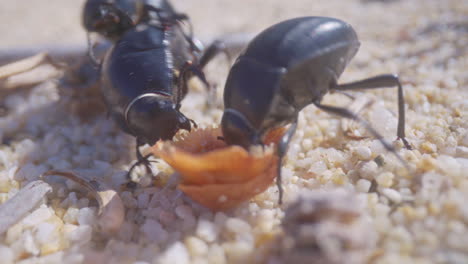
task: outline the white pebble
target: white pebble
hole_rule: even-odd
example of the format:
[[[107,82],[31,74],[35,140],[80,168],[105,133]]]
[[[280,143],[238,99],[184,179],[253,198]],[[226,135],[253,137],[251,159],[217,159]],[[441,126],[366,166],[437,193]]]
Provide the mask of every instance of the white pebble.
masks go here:
[[[377,173],[378,165],[373,161],[368,161],[359,169],[359,173],[361,177],[369,180],[375,179],[374,178]]]
[[[4,264],[13,264],[14,262],[14,254],[13,250],[9,248],[2,245],[0,245],[0,250],[1,262]]]
[[[69,207],[63,218],[63,220],[65,223],[76,224],[77,222],[77,218],[79,213],[79,209],[71,207],[70,209]]]
[[[310,173],[317,175],[319,175],[326,171],[328,168],[325,162],[321,160],[315,162],[311,165],[309,170],[307,171]]]
[[[23,244],[25,251],[33,255],[37,255],[41,252],[40,251],[34,240],[34,239],[30,231],[28,229],[23,235],[20,241],[19,242]]]
[[[228,231],[235,233],[246,233],[251,232],[251,226],[246,222],[238,218],[229,218],[226,222],[226,227]]]
[[[359,146],[361,147],[357,147],[354,152],[360,160],[369,160],[371,157],[371,151],[369,147]]]
[[[78,243],[81,245],[83,245],[91,241],[92,235],[92,228],[89,226],[78,226],[74,231],[69,234],[69,239],[74,242]]]
[[[207,257],[208,263],[224,264],[227,263],[226,255],[225,254],[224,250],[220,245],[214,244],[209,249]]]
[[[371,182],[369,180],[363,179],[359,179],[356,184],[356,189],[360,192],[366,193],[370,191],[369,190],[371,186]]]
[[[395,176],[393,173],[389,172],[386,172],[379,174],[375,179],[377,183],[379,186],[387,188],[392,186],[393,184],[393,180]]]
[[[166,251],[157,261],[157,263],[165,264],[166,263],[189,264],[190,262],[190,257],[187,249],[181,242],[177,242],[173,244],[166,250]]]
[[[45,222],[40,224],[36,227],[36,230],[35,237],[38,243],[43,244],[44,244],[51,241],[49,240],[52,240],[52,236],[53,236],[57,227],[54,225],[50,223]]]
[[[217,237],[219,232],[219,228],[214,225],[213,223],[203,219],[199,219],[196,231],[197,236],[208,242],[212,242],[216,240]]]
[[[313,146],[313,143],[311,139],[307,138],[302,141],[302,146],[305,151],[306,151],[310,150]]]
[[[196,237],[193,237],[193,236],[186,239],[185,244],[186,244],[188,249],[192,256],[201,256],[206,255],[206,254],[208,251],[208,247],[206,243],[202,240]]]
[[[50,209],[44,206],[41,206],[41,207],[32,212],[32,213],[23,219],[23,223],[25,227],[34,226],[48,219],[52,216]]]
[[[381,191],[382,194],[384,195],[393,202],[396,203],[401,203],[402,199],[402,198],[401,194],[397,191],[393,189],[389,188],[383,188]]]
[[[78,214],[77,216],[77,220],[80,225],[93,225],[93,224],[95,221],[95,213],[93,209],[86,207],[81,209],[80,209]]]
[[[69,235],[73,233],[78,227],[77,225],[71,224],[64,224],[62,230],[64,234],[68,237],[69,237]]]

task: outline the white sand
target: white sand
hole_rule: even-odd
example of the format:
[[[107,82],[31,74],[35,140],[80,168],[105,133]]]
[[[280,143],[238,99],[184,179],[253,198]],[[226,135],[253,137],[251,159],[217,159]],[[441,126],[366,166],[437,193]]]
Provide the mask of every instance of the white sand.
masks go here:
[[[174,3],[192,17],[197,35],[202,39],[211,39],[237,32],[254,33],[277,21],[303,15],[333,16],[349,22],[357,31],[362,43],[360,50],[340,80],[345,82],[383,73],[398,73],[402,79],[406,98],[406,134],[414,150],[401,149],[401,143],[396,140],[396,88],[354,93],[357,98],[374,102],[359,113],[374,125],[388,141],[392,141],[412,169],[410,173],[373,138],[354,140],[343,135],[344,127],[350,134],[367,136],[366,132],[357,125],[327,114],[311,106],[303,110],[299,117],[299,126],[283,166],[283,185],[285,189],[285,206],[278,207],[276,185],[234,210],[222,213],[214,213],[192,202],[172,185],[162,190],[161,184],[154,186],[146,179],[136,193],[120,192],[126,211],[125,223],[115,235],[101,235],[97,228],[97,205],[74,183],[57,179],[53,185],[54,190],[42,204],[0,237],[1,263],[265,263],[281,263],[283,257],[296,252],[280,241],[287,241],[289,233],[284,234],[280,224],[284,216],[284,209],[302,193],[326,189],[329,195],[311,195],[313,199],[325,199],[337,216],[318,220],[307,239],[322,238],[318,253],[326,263],[334,263],[344,253],[372,263],[468,263],[468,204],[468,88],[467,23],[468,5],[461,0],[396,1],[363,3],[358,1],[254,0],[243,1],[213,0],[207,1],[181,0]],[[123,133],[102,113],[87,123],[68,113],[54,82],[46,82],[29,90],[12,93],[2,100],[10,112],[0,120],[0,203],[4,203],[28,183],[48,169],[77,169],[84,175],[104,181],[116,189],[125,181],[125,172],[135,160],[133,139]],[[79,1],[63,0],[48,1],[48,8],[41,7],[44,1],[28,0],[28,7],[10,1],[0,2],[0,30],[2,37],[0,48],[4,51],[14,47],[44,47],[56,45],[84,45],[84,36],[79,27]],[[194,87],[183,102],[182,111],[203,126],[219,123],[223,107],[207,108],[205,90]],[[343,188],[353,197],[352,211],[358,215],[351,230],[337,219],[343,217],[330,189]],[[227,71],[224,60],[220,57],[207,70],[210,81],[222,87]],[[172,170],[163,163],[156,163],[153,169],[164,182],[172,175]],[[352,101],[341,95],[329,95],[323,102],[335,105],[349,105]],[[335,226],[350,231],[333,238],[317,226]],[[322,246],[345,240],[355,247],[353,252]],[[369,238],[370,243],[362,243],[353,232],[362,234]],[[372,180],[376,182],[373,192],[369,192]],[[336,252],[335,259],[327,258],[330,252]],[[220,88],[218,95],[220,105],[222,92]]]

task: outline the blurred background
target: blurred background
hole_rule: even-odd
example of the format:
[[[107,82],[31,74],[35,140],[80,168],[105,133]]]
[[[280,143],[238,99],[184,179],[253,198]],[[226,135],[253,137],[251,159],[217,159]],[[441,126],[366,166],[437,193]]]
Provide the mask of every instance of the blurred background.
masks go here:
[[[234,33],[255,33],[275,22],[288,18],[307,15],[337,17],[352,24],[360,36],[361,41],[365,42],[370,39],[376,41],[399,41],[413,30],[420,29],[429,22],[433,24],[439,22],[459,20],[466,20],[468,13],[468,4],[462,0],[441,1],[437,0],[420,1],[376,0],[351,0],[347,1],[335,0],[270,0],[266,1],[260,0],[172,0],[177,9],[187,13],[194,24],[196,36],[202,40],[207,41]],[[29,0],[27,1],[0,1],[0,58],[5,58],[17,53],[48,50],[54,52],[59,52],[63,49],[84,49],[86,43],[85,34],[81,26],[81,9],[85,0]],[[425,16],[415,16],[415,14],[425,12]]]

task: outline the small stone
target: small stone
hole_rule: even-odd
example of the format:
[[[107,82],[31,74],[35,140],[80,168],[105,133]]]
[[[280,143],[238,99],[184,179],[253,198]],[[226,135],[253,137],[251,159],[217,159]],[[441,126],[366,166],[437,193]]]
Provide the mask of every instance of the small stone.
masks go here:
[[[384,195],[393,202],[399,204],[397,203],[401,203],[402,199],[402,198],[401,194],[397,191],[393,189],[389,188],[383,188],[381,191],[382,194]]]
[[[430,142],[426,141],[427,142],[422,143],[420,147],[424,152],[429,153],[435,153],[437,150],[437,146],[434,144]]]
[[[219,228],[214,225],[213,223],[203,219],[200,219],[197,226],[196,232],[197,236],[201,238],[207,242],[211,242],[215,241],[217,237],[219,232]]]
[[[180,218],[183,219],[194,218],[193,213],[192,208],[186,205],[180,205],[176,207],[175,210],[176,215]]]
[[[168,232],[164,229],[160,223],[156,221],[151,219],[147,219],[143,225],[141,226],[140,231],[145,234],[149,241],[161,243],[167,240],[169,236]]]
[[[13,264],[15,259],[13,250],[5,246],[1,245],[0,246],[0,250],[1,262],[4,264]]]
[[[78,228],[78,226],[73,224],[64,224],[62,229],[63,233],[67,236],[73,232]]]
[[[374,179],[375,175],[377,174],[378,166],[374,161],[367,161],[369,162],[365,162],[361,168],[359,169],[359,173],[361,177],[366,179],[370,180]]]
[[[201,256],[206,255],[208,251],[208,247],[206,243],[202,240],[196,237],[190,236],[192,237],[188,237],[185,241],[185,243],[189,251],[192,256]]]
[[[43,244],[47,243],[48,242],[52,239],[54,235],[57,235],[57,228],[55,225],[45,222],[36,226],[36,228],[35,237],[38,243]]]
[[[6,234],[5,242],[9,244],[11,244],[19,239],[22,234],[24,227],[24,225],[20,223],[18,223],[9,228]]]
[[[223,264],[227,263],[227,259],[223,248],[219,245],[214,244],[209,248],[207,256],[208,263],[221,264]]]
[[[32,212],[32,213],[23,219],[23,224],[27,227],[34,226],[49,219],[52,215],[52,213],[50,209],[44,206],[41,206],[41,207]]]
[[[385,172],[380,174],[379,174],[375,179],[379,186],[387,188],[392,186],[393,184],[394,174],[390,172]]]
[[[69,234],[69,239],[74,242],[79,243],[77,244],[83,245],[91,241],[92,235],[92,229],[91,227],[86,225],[87,226],[78,226],[74,231]]]
[[[93,225],[96,219],[94,210],[88,207],[87,207],[80,209],[77,216],[77,220],[80,226],[81,225]]]
[[[71,207],[70,209],[69,207],[63,218],[64,222],[66,223],[73,224],[77,224],[78,222],[77,217],[78,219],[79,209]]]
[[[223,243],[224,252],[225,252],[228,258],[228,259],[233,260],[234,263],[240,263],[246,261],[247,261],[247,256],[248,256],[253,253],[254,248],[252,244],[251,243],[239,242],[226,242],[228,243]]]
[[[138,196],[138,202],[137,200],[138,206],[138,208],[146,208],[148,206],[149,200],[150,199],[149,194],[145,193],[143,193]]]
[[[190,257],[187,249],[181,242],[177,242],[173,244],[172,244],[161,257],[157,261],[157,263],[165,264],[166,263],[189,264],[190,262]]]
[[[359,146],[361,147],[357,147],[354,152],[360,160],[369,160],[371,157],[372,153],[369,147]]]
[[[176,219],[176,217],[174,213],[170,211],[166,210],[161,210],[158,215],[158,219],[160,222],[162,224],[166,226],[171,225]]]
[[[34,240],[34,239],[30,231],[28,230],[22,235],[21,239],[21,243],[23,244],[25,251],[33,255],[37,255],[41,252],[40,251]]]
[[[307,138],[302,141],[302,146],[305,151],[307,151],[311,149],[312,149],[313,145],[313,143],[311,139]]]
[[[356,184],[356,190],[360,192],[366,193],[369,192],[371,186],[371,182],[369,180],[363,179],[359,179]]]
[[[238,218],[229,218],[226,222],[226,226],[227,230],[233,233],[247,233],[251,232],[251,226],[246,222]]]

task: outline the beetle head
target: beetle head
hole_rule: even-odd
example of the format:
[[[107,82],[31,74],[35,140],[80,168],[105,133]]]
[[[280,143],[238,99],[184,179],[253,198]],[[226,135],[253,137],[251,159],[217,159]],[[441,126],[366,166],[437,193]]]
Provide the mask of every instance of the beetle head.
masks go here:
[[[151,96],[142,96],[133,101],[127,108],[125,118],[131,133],[142,141],[151,145],[155,144],[159,139],[170,140],[176,134],[179,129],[191,130],[190,120],[179,111],[169,97],[163,97],[153,94],[147,94]]]
[[[222,131],[225,142],[229,145],[239,145],[247,149],[252,145],[261,144],[260,134],[243,115],[239,112],[233,109],[225,109],[221,122]]]
[[[105,36],[109,38],[117,38],[127,30],[133,27],[133,22],[129,15],[115,6],[115,4],[109,3],[104,3],[101,1],[88,0],[83,10],[83,24],[86,30],[92,32],[96,32]]]

